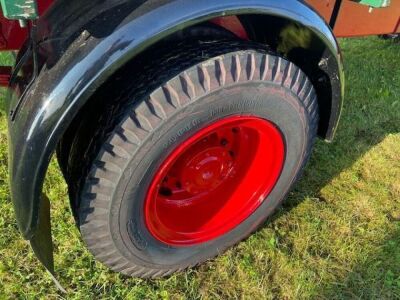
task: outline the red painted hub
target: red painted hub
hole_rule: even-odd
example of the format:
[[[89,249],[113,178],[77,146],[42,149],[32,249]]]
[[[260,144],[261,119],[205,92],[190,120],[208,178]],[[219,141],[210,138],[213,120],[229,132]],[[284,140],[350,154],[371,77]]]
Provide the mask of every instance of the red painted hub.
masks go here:
[[[237,226],[253,213],[265,199],[275,184],[280,174],[284,160],[284,144],[282,136],[278,129],[270,122],[261,118],[246,116],[233,116],[218,121],[202,129],[178,146],[165,160],[157,171],[150,185],[145,201],[145,223],[151,234],[160,241],[172,245],[191,245],[211,240],[227,232]]]

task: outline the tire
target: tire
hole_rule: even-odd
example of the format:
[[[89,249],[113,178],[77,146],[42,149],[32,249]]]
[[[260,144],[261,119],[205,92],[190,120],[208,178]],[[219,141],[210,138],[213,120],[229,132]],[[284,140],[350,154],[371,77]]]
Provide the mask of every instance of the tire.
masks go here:
[[[286,59],[268,52],[262,45],[244,42],[221,41],[204,43],[195,42],[171,51],[150,58],[143,74],[130,81],[129,70],[124,76],[124,88],[117,88],[112,102],[99,119],[99,125],[92,134],[85,133],[87,149],[69,162],[79,166],[83,173],[75,178],[73,194],[77,195],[79,226],[83,239],[96,258],[115,271],[134,277],[159,277],[196,265],[219,254],[229,247],[242,240],[259,227],[280,205],[309,158],[317,130],[318,108],[316,95],[313,86],[301,70]],[[216,192],[234,196],[244,182],[261,190],[258,202],[245,207],[239,201],[241,215],[226,213],[227,227],[217,233],[215,224],[226,224],[219,219],[205,230],[200,238],[193,238],[193,229],[201,223],[186,226],[188,218],[197,219],[192,210],[183,210],[174,217],[180,225],[173,224],[174,202],[165,210],[152,210],[158,199],[188,194],[218,201]],[[224,167],[218,168],[234,172],[205,179],[199,183],[179,186],[177,194],[162,194],[167,166],[187,178],[197,175],[197,166],[196,157],[209,156],[212,151],[218,152],[215,156]],[[226,130],[230,124],[235,145],[239,150],[237,157],[211,142],[212,130]],[[154,214],[165,215],[165,223],[152,223]],[[269,153],[257,149],[266,144],[266,137],[271,138]],[[225,213],[231,197],[216,208]],[[204,218],[212,216],[207,207],[220,204],[201,205],[205,209]],[[207,134],[205,150],[198,143]],[[178,228],[184,237],[176,235],[171,228]],[[160,227],[165,225],[170,233],[164,234]],[[240,128],[240,139],[234,135]],[[240,176],[234,174],[249,174],[253,177]],[[247,119],[251,123],[240,123]],[[245,153],[250,159],[243,159]],[[248,147],[243,141],[249,141]]]

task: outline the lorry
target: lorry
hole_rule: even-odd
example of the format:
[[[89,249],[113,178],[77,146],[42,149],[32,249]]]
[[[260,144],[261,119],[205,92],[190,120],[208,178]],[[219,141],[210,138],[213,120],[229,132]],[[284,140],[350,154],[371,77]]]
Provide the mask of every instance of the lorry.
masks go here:
[[[2,7],[0,45],[1,51],[13,51],[16,56],[14,67],[0,67],[0,85],[8,88],[7,105],[8,121],[10,190],[19,229],[45,267],[54,275],[53,248],[50,221],[50,200],[41,192],[51,157],[56,155],[68,188],[72,213],[86,245],[96,258],[114,271],[137,277],[160,277],[196,265],[217,255],[250,235],[274,213],[299,177],[309,157],[316,137],[331,142],[337,128],[344,97],[343,61],[337,38],[368,35],[389,35],[393,37],[400,33],[400,0],[209,0],[1,0]]]

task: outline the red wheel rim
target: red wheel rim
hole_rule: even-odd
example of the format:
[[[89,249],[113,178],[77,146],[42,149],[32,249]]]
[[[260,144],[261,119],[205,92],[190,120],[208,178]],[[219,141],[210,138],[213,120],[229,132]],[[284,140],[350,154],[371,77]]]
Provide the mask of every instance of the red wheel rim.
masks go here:
[[[263,202],[274,186],[280,174],[284,160],[284,143],[281,133],[271,122],[257,117],[247,116],[233,116],[218,121],[200,130],[177,147],[165,160],[157,170],[148,190],[145,201],[144,210],[145,223],[151,234],[158,240],[164,243],[177,246],[188,246],[208,241],[218,237],[229,231],[241,223],[253,213]]]

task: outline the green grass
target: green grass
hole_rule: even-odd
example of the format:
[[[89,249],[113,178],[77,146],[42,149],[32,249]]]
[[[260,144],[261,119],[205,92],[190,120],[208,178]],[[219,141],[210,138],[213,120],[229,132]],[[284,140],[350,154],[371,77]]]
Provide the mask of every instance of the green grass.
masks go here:
[[[56,162],[52,161],[44,190],[52,201],[52,223],[54,236],[56,270],[61,283],[69,292],[67,297],[72,299],[125,298],[176,299],[217,298],[253,298],[296,299],[313,298],[341,299],[345,298],[382,299],[400,298],[400,222],[395,220],[400,218],[400,67],[400,45],[374,38],[341,40],[345,62],[346,80],[346,102],[335,141],[331,145],[319,141],[303,177],[281,210],[255,234],[224,254],[196,268],[160,280],[145,280],[128,278],[111,272],[94,260],[91,254],[86,250],[73,221],[69,208],[66,188]],[[2,103],[0,115],[0,298],[62,298],[43,268],[35,258],[27,242],[19,235],[14,217],[7,184],[7,140],[5,114]]]

